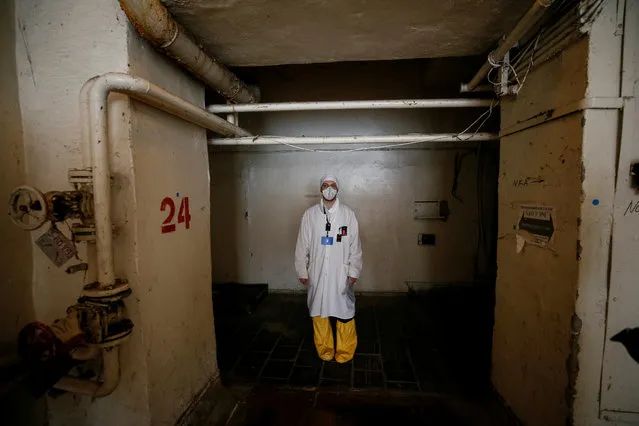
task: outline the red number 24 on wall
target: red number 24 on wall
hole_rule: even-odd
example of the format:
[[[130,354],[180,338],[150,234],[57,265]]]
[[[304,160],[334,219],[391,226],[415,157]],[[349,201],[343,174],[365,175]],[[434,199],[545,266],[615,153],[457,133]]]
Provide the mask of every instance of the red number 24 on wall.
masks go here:
[[[176,231],[176,224],[172,222],[175,214],[175,204],[173,199],[169,197],[165,197],[161,203],[160,210],[164,211],[168,210],[168,215],[164,220],[161,227],[161,233],[168,233]],[[186,229],[190,229],[190,223],[191,217],[189,209],[189,197],[183,197],[181,201],[178,213],[177,224],[184,223]]]

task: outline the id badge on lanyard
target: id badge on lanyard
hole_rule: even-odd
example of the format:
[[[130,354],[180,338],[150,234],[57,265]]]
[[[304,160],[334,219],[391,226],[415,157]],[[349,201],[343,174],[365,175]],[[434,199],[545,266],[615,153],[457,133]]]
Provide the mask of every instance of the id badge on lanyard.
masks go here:
[[[326,219],[326,227],[325,225],[326,236],[321,238],[321,245],[326,246],[332,246],[333,244],[333,237],[328,236],[331,229],[331,224],[329,220],[328,215],[325,208],[324,207],[324,212]]]
[[[333,237],[326,236],[321,238],[321,245],[327,246],[332,246],[334,241]]]

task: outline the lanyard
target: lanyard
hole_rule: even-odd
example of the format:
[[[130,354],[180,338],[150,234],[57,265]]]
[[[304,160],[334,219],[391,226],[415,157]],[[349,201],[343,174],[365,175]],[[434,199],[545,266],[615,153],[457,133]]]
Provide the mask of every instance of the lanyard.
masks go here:
[[[325,228],[326,232],[326,236],[329,237],[329,232],[331,229],[331,224],[328,217],[328,214],[324,205],[322,205],[323,209],[326,219],[326,224]]]

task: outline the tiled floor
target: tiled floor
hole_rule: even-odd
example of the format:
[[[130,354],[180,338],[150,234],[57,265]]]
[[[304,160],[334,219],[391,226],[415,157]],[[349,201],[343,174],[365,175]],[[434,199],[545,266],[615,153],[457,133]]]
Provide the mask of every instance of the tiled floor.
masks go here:
[[[269,294],[251,315],[242,310],[220,309],[215,319],[218,344],[218,360],[224,382],[229,385],[246,384],[265,384],[289,388],[323,388],[335,390],[357,390],[378,389],[421,394],[455,394],[487,388],[490,347],[490,319],[484,314],[480,319],[476,305],[481,301],[475,296],[465,298],[450,294],[444,297],[433,295],[426,298],[419,296],[358,296],[356,321],[359,344],[354,361],[344,364],[321,361],[316,354],[313,342],[312,325],[303,295]],[[457,300],[454,304],[444,299]]]
[[[517,424],[516,419],[499,402],[489,385],[490,348],[492,321],[492,296],[477,288],[451,288],[422,295],[358,296],[356,317],[359,345],[354,361],[344,364],[321,361],[316,354],[304,295],[268,295],[257,307],[236,297],[215,301],[218,359],[224,383],[235,391],[239,402],[227,426],[345,425],[396,424],[400,425],[507,426]]]

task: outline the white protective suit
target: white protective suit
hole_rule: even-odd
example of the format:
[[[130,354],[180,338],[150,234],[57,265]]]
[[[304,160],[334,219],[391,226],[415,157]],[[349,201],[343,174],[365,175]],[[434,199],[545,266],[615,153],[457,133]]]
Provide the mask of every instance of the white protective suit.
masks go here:
[[[297,241],[295,253],[295,266],[298,278],[308,278],[308,306],[311,317],[335,317],[346,320],[355,317],[355,297],[353,288],[348,281],[348,277],[359,278],[363,266],[362,253],[357,220],[353,211],[337,199],[331,209],[325,209],[323,201],[307,210],[303,215]],[[326,237],[327,214],[332,227],[328,234],[333,238],[333,245],[321,245],[322,237]],[[345,232],[341,237],[339,242],[337,236]]]

